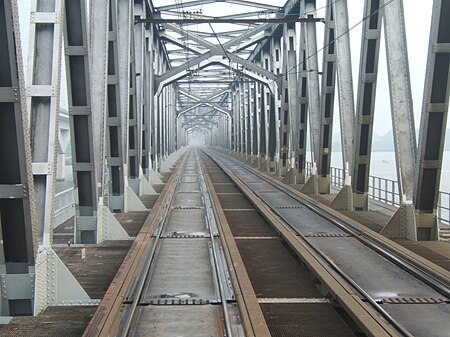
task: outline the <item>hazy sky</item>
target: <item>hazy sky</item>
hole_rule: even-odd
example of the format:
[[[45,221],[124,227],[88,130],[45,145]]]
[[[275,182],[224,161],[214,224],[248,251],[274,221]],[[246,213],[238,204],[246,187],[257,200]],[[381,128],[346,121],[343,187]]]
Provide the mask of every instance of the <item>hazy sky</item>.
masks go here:
[[[419,6],[418,1],[404,0],[409,60],[416,127],[418,129],[422,105],[424,80],[429,36],[430,28],[432,0],[421,1]],[[386,59],[383,39],[381,44],[376,106],[374,129],[375,134],[383,135],[392,128],[391,124],[389,94],[386,65]],[[21,25],[22,44],[24,52],[24,60],[27,64],[27,52],[28,48],[30,0],[18,0],[19,6],[19,13]],[[361,38],[361,25],[359,25],[350,32],[352,51],[352,64],[355,89],[356,94],[359,65],[360,48]],[[350,28],[362,20],[364,0],[348,0]],[[324,25],[319,25],[319,30],[318,34],[320,47],[323,35],[321,30]],[[325,7],[325,0],[317,0],[317,8]],[[62,93],[62,104],[67,104],[66,93]],[[318,12],[319,18],[324,16],[323,10]],[[339,124],[335,123],[335,130]],[[62,90],[66,90],[64,85]]]

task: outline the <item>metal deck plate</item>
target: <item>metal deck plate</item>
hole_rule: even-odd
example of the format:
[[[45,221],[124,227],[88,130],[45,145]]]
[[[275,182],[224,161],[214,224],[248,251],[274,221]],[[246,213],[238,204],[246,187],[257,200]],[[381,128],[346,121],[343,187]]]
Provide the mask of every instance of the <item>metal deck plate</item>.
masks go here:
[[[203,206],[203,202],[202,199],[201,194],[189,193],[179,193],[175,194],[174,199],[172,204],[175,208],[177,206],[188,207],[199,207]]]
[[[236,242],[248,273],[256,295],[265,298],[317,298],[322,296],[319,291],[313,284],[307,271],[303,269],[300,265],[278,239],[255,240],[247,239],[243,239]]]
[[[243,237],[249,236],[252,237],[271,237],[276,236],[276,233],[258,213],[255,209],[251,211],[224,211],[226,217],[229,224],[231,230],[234,236]]]
[[[191,306],[146,306],[141,309],[139,325],[135,335],[141,337],[176,337],[180,336],[187,337],[210,337],[223,336],[223,331],[220,330],[221,323],[219,319],[219,307],[207,305],[201,306]]]
[[[183,233],[183,235],[190,234],[209,234],[206,227],[206,223],[205,216],[203,210],[176,209],[173,209],[168,216],[167,224],[165,228],[162,236],[166,236],[175,233]]]
[[[385,304],[381,306],[396,319],[399,321],[403,322],[404,327],[416,337],[439,337],[450,336],[450,306],[447,304],[428,304],[424,305],[410,304]]]
[[[181,192],[181,193],[185,192],[200,191],[200,184],[198,183],[180,183],[177,188],[177,192]]]
[[[268,324],[272,337],[350,337],[355,336],[350,329],[336,312],[331,304],[313,304],[261,304],[261,308]]]
[[[215,289],[212,267],[211,268],[210,255],[208,245],[209,239],[173,239],[167,238],[163,240],[157,261],[149,284],[147,284],[142,300],[144,302],[148,302],[156,299],[181,300],[194,299],[198,300],[211,301],[218,299]]]
[[[354,238],[348,237],[323,238],[312,237],[307,239],[329,257],[349,276],[375,299],[380,299],[394,297],[428,297],[441,298],[442,296],[428,286],[418,280],[366,246]]]
[[[278,208],[274,210],[288,223],[299,232],[304,235],[308,235],[316,233],[327,233],[344,234],[345,232],[337,227],[333,225],[328,221],[306,208],[291,208],[293,209],[285,208]]]

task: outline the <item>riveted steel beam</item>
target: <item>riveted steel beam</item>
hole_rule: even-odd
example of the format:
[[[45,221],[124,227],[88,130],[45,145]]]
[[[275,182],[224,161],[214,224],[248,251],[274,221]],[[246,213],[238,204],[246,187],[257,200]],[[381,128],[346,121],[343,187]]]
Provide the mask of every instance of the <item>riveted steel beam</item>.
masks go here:
[[[33,296],[35,258],[37,251],[37,242],[35,235],[37,227],[31,159],[30,136],[27,130],[28,118],[25,105],[26,101],[20,36],[19,29],[19,20],[16,0],[0,0],[0,62],[1,66],[0,77],[0,221],[0,230],[2,242],[0,250],[0,276],[2,280],[1,288],[2,296],[0,300],[0,315],[4,316],[33,315]],[[11,296],[4,292],[9,285],[19,284],[24,286],[22,292],[16,296]]]
[[[423,101],[419,140],[418,167],[418,174],[415,191],[415,202],[417,218],[417,234],[418,240],[439,240],[439,224],[436,218],[439,193],[444,145],[449,106],[450,84],[450,32],[448,22],[448,14],[450,10],[450,0],[435,0],[433,8],[425,84],[425,91]]]
[[[388,0],[383,1],[384,11],[385,34],[389,84],[395,149],[397,164],[397,171],[401,201],[400,208],[383,229],[382,233],[390,237],[403,238],[416,241],[417,235],[413,201],[415,184],[416,166],[416,151],[417,153],[412,99],[407,50],[403,4],[403,0],[391,1],[386,5]]]
[[[95,243],[97,239],[97,186],[95,170],[93,130],[93,119],[91,106],[90,77],[90,64],[88,54],[87,10],[85,0],[71,0],[65,2],[65,33],[64,37],[65,45],[66,66],[71,137],[75,189],[77,193],[75,209],[75,243]]]
[[[53,229],[55,225],[54,207],[57,160],[57,145],[59,102],[61,82],[60,76],[61,70],[61,57],[63,29],[62,25],[63,13],[63,1],[57,1],[51,6],[42,1],[32,0],[31,9],[32,16],[30,22],[29,59],[27,87],[27,105],[30,122],[29,126],[32,140],[33,176],[36,198],[39,203],[36,208],[38,224],[38,242],[45,247],[50,247],[53,235]]]
[[[382,16],[379,12],[380,6],[380,0],[366,0],[364,8],[364,17],[369,19],[363,21],[362,36],[358,89],[356,112],[355,139],[355,160],[353,177],[352,182],[354,194],[354,208],[361,210],[368,210],[368,197],[372,142],[373,125],[375,106],[379,53],[380,48]]]

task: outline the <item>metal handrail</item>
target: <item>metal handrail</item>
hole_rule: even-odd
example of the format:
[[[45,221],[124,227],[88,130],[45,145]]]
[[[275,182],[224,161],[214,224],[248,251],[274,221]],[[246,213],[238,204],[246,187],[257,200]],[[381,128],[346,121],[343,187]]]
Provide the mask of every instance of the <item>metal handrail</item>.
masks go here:
[[[396,207],[400,206],[401,199],[400,195],[398,182],[395,180],[369,175],[369,188],[368,195],[371,199],[385,203]],[[437,218],[442,224],[450,227],[450,193],[447,192],[439,191],[439,195],[437,209]],[[330,181],[333,186],[340,188],[344,186],[344,170],[341,168],[331,167]],[[306,175],[310,176],[312,172],[312,162],[306,162]]]

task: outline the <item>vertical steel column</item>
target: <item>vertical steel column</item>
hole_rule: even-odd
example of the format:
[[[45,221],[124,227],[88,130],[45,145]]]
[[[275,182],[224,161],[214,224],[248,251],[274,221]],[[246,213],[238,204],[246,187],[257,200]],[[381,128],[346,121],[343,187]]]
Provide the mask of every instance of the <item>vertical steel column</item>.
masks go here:
[[[301,23],[300,40],[300,60],[298,69],[299,73],[298,86],[299,108],[298,119],[298,147],[297,151],[298,161],[297,183],[304,184],[306,180],[306,149],[307,139],[308,117],[308,104],[307,71],[306,73],[307,67],[306,34],[306,23]],[[304,2],[301,2],[302,8],[301,13],[304,13]]]
[[[380,8],[380,0],[365,0],[364,17],[368,19],[363,21],[360,64],[357,103],[357,115],[355,133],[355,159],[353,179],[354,207],[357,210],[368,210],[368,201],[369,179],[371,155],[374,112],[375,108],[376,86],[378,68],[382,15],[378,12]]]
[[[132,27],[130,35],[130,51],[129,86],[130,84],[129,93],[129,107],[128,116],[129,120],[128,133],[129,178],[130,185],[135,193],[139,196],[140,190],[139,176],[140,168],[141,149],[140,145],[141,131],[141,124],[142,104],[138,106],[137,101],[136,76],[135,51],[134,29]]]
[[[413,202],[416,168],[416,143],[411,88],[410,81],[406,38],[403,7],[403,1],[399,0],[388,3],[384,0],[382,5],[387,4],[384,10],[385,32],[386,47],[391,104],[395,148],[397,163],[397,169],[400,193],[402,197],[400,209],[383,229],[382,233],[390,237],[406,238],[412,240],[417,240],[415,213]]]
[[[337,59],[338,89],[340,113],[341,135],[342,152],[344,169],[345,185],[351,185],[351,178],[354,162],[354,134],[355,128],[354,124],[355,114],[353,86],[352,74],[351,57],[350,38],[348,32],[349,31],[348,16],[347,0],[333,1],[336,34],[339,38],[335,40]]]
[[[134,130],[135,125],[130,126],[130,119],[134,119],[134,110],[133,98],[131,94],[131,59],[132,5],[132,1],[126,0],[116,0],[118,13],[117,20],[118,54],[118,66],[120,105],[120,118],[122,125],[121,134],[122,146],[123,174],[125,194],[129,185],[132,165],[130,162],[132,156],[135,161],[135,157],[130,152],[130,145],[132,148],[135,141],[135,134],[130,142],[130,127]]]
[[[30,138],[27,125],[28,117],[26,112],[23,68],[20,37],[19,32],[19,20],[16,0],[0,0],[0,151],[0,235],[1,239],[0,250],[0,273],[2,281],[1,288],[2,295],[0,299],[0,316],[31,315],[33,312],[33,304],[34,268],[37,245],[34,237],[37,223],[36,219],[33,180],[31,162]],[[27,290],[16,294],[4,294],[5,289],[14,286]]]
[[[160,141],[159,137],[160,129],[160,122],[159,117],[161,104],[160,103],[161,93],[154,96],[153,115],[153,129],[152,127],[153,134],[152,138],[153,156],[154,166],[155,170],[159,170],[160,165],[159,160],[159,153],[160,153],[159,149]],[[154,48],[152,54],[154,59],[153,61],[154,75],[158,75],[161,74],[161,63],[160,58],[159,44],[155,36],[153,34],[153,44]]]
[[[417,240],[437,240],[439,236],[439,226],[436,216],[436,211],[438,199],[446,128],[447,122],[450,87],[450,26],[448,18],[450,11],[450,0],[435,0],[433,6],[432,25],[430,37],[422,114],[419,140],[418,169],[418,175],[415,199],[417,218]]]
[[[238,144],[237,129],[238,129],[237,124],[238,117],[237,110],[237,97],[235,84],[232,88],[232,94],[231,92],[232,102],[232,117],[233,115],[231,142],[232,140],[232,150],[236,152],[237,152],[238,146],[237,142]]]
[[[295,158],[292,158],[292,143],[294,128],[291,124],[292,119],[295,118],[296,114],[293,108],[296,107],[297,83],[296,68],[296,53],[295,24],[292,23],[288,24],[284,23],[283,28],[282,61],[283,80],[282,78],[281,109],[280,121],[281,123],[280,133],[281,157],[281,163],[278,174],[284,176],[289,168],[295,167]],[[290,164],[288,169],[288,159]]]
[[[262,137],[262,148],[264,148],[264,160],[261,166],[261,169],[267,171],[268,167],[269,156],[270,150],[269,144],[270,136],[270,129],[271,107],[271,99],[272,101],[270,90],[265,84],[262,88],[262,108],[263,110],[261,115]],[[263,68],[270,71],[270,51],[267,49],[262,49],[262,56]]]
[[[75,215],[75,243],[95,243],[97,236],[97,197],[93,137],[93,118],[91,110],[90,83],[87,32],[87,14],[85,0],[67,0],[65,6],[65,46],[68,98],[71,132],[71,140],[72,148],[74,185],[77,192]]]
[[[313,170],[312,175],[316,175],[316,169],[319,158],[319,151],[320,145],[319,141],[320,135],[320,100],[319,77],[317,50],[316,23],[312,22],[305,23],[306,30],[305,34],[307,57],[307,63],[308,101],[308,105],[310,116],[310,130],[312,153]],[[305,10],[309,17],[314,17],[316,14],[316,1],[305,3]]]
[[[285,182],[290,183],[297,183],[297,173],[295,168],[296,164],[296,155],[295,155],[297,127],[298,102],[297,57],[297,48],[296,29],[295,24],[285,24],[284,27],[285,31],[284,36],[284,61],[286,62],[284,78],[287,84],[287,89],[284,94],[287,95],[286,110],[284,115],[286,131],[286,155],[289,166],[285,168],[289,171],[286,172]]]
[[[119,86],[119,67],[117,23],[118,10],[117,5],[117,0],[109,0],[110,4],[109,11],[108,38],[107,93],[107,140],[108,160],[107,160],[109,180],[108,179],[109,189],[108,205],[113,212],[123,212],[124,208],[124,185],[123,164],[122,129],[124,126],[122,122],[121,115],[120,93]]]
[[[36,199],[36,207],[38,226],[38,242],[47,248],[51,245],[54,225],[55,191],[57,159],[59,100],[61,83],[61,65],[63,4],[61,0],[49,2],[33,0],[31,6],[30,34],[27,91],[27,105],[32,143],[33,176]]]
[[[155,92],[154,78],[157,73],[157,44],[155,43],[155,39],[154,29],[152,25],[150,25],[149,48],[150,59],[149,63],[150,81],[150,85],[152,89],[149,93],[150,107],[150,130],[151,132],[149,136],[150,138],[150,158],[151,168],[156,171],[157,170],[156,153],[157,146],[156,148],[157,118],[157,105],[158,99],[156,95],[154,94]]]
[[[351,175],[353,174],[354,156],[355,109],[354,104],[353,82],[352,75],[351,56],[348,19],[348,15],[347,0],[342,0],[337,2],[333,2],[333,7],[335,26],[335,31],[337,38],[335,39],[336,53],[336,67],[338,82],[339,106],[340,117],[341,137],[344,177],[344,184],[340,191],[329,206],[336,209],[353,210],[353,192],[351,184]],[[329,140],[331,149],[332,137],[332,132],[330,132]],[[330,183],[328,179],[326,188],[329,192]],[[319,192],[321,192],[322,185],[319,182]]]
[[[264,85],[261,83],[257,83],[258,89],[258,106],[257,110],[259,118],[258,123],[258,153],[260,162],[266,159],[267,153],[267,143],[266,145],[267,137],[266,118],[267,112],[265,100],[265,94]]]
[[[108,132],[107,126],[108,106],[108,66],[110,11],[110,1],[101,2],[97,1],[91,1],[89,14],[90,16],[90,60],[91,70],[90,74],[91,92],[91,106],[93,122],[94,156],[96,171],[96,178],[99,187],[97,190],[99,208],[109,204],[110,186],[109,187],[110,173],[108,165],[108,142],[107,138]]]
[[[143,93],[145,101],[143,116],[143,123],[144,125],[142,135],[142,144],[143,154],[142,165],[145,176],[150,180],[150,173],[153,167],[152,158],[152,142],[153,124],[152,120],[154,105],[154,85],[153,80],[154,76],[153,55],[153,25],[150,25],[145,31],[145,48],[143,58],[144,58],[143,67],[143,73],[146,74],[142,81],[143,85]]]
[[[243,84],[241,81],[239,84],[238,98],[239,120],[239,134],[240,142],[239,140],[240,147],[239,151],[242,156],[245,152],[245,133],[244,135],[245,129],[244,123],[245,121],[244,110],[244,106],[245,102],[244,101]]]
[[[260,83],[252,83],[252,96],[253,104],[251,105],[252,109],[253,119],[253,148],[252,153],[253,151],[254,158],[259,160],[260,152],[260,128],[261,130],[260,124],[261,104],[261,100]]]
[[[326,16],[324,36],[324,46],[322,72],[321,97],[321,117],[319,147],[318,171],[319,179],[319,193],[324,193],[329,194],[331,185],[330,178],[331,155],[332,145],[333,121],[335,96],[336,62],[336,47],[335,40],[336,36],[335,17],[334,13],[333,0],[327,0]]]
[[[146,49],[145,26],[142,22],[134,23],[134,42],[132,46],[134,48],[135,72],[134,70],[135,83],[136,119],[136,130],[137,136],[136,153],[138,165],[138,170],[137,175],[140,182],[144,177],[144,173],[148,168],[146,145],[145,141],[146,133],[146,126],[147,120],[145,111],[148,108],[147,103],[147,83],[146,60],[145,53]],[[134,19],[146,19],[145,2],[135,0],[134,7]]]
[[[275,172],[277,172],[279,167],[280,161],[280,153],[281,149],[280,136],[280,128],[281,106],[281,91],[279,90],[273,93],[274,97],[273,120],[270,121],[271,127],[273,127],[274,139],[274,151],[273,155],[274,165]],[[273,36],[271,42],[271,62],[272,72],[277,75],[280,75],[282,71],[282,59],[281,40],[281,36]]]
[[[250,88],[250,84],[248,80],[246,80],[244,84],[244,105],[245,127],[245,144],[246,142],[245,151],[246,157],[247,159],[250,154],[251,156],[252,144],[252,135],[251,114],[250,101],[251,97]]]

